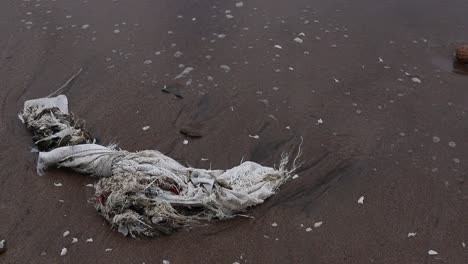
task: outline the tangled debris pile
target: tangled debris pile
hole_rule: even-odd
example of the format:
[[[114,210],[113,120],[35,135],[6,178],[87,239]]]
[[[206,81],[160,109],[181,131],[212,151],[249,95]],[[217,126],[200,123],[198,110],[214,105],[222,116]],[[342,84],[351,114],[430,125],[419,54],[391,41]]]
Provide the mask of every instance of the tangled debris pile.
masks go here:
[[[107,147],[95,144],[90,144],[93,140],[87,132],[83,121],[68,113],[68,102],[64,95],[51,98],[44,98],[27,101],[19,117],[33,133],[35,142],[41,151],[38,159],[37,170],[40,175],[50,166],[70,168],[78,172],[87,173],[100,178],[96,185],[95,206],[100,214],[124,235],[139,236],[153,236],[169,234],[178,228],[195,226],[214,219],[225,219],[233,217],[250,207],[261,203],[279,188],[299,166],[296,162],[301,152],[300,147],[296,158],[292,162],[292,168],[288,171],[289,156],[284,154],[277,169],[262,166],[253,162],[245,162],[229,170],[212,170],[189,168],[183,166],[176,161],[155,150],[147,150],[139,152],[130,152],[118,149],[114,146]]]

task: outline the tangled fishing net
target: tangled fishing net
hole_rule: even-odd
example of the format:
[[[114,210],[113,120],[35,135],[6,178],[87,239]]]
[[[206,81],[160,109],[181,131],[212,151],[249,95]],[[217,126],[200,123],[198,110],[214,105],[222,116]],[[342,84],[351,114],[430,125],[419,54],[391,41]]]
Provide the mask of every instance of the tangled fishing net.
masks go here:
[[[37,166],[37,173],[41,176],[48,167],[63,167],[98,177],[99,181],[95,185],[95,195],[94,204],[99,213],[115,228],[124,235],[149,237],[169,234],[178,228],[195,226],[216,219],[225,219],[233,217],[243,212],[249,207],[259,204],[272,195],[290,176],[297,167],[296,161],[301,152],[300,147],[297,156],[292,162],[291,169],[286,169],[289,162],[289,155],[283,155],[278,168],[265,167],[253,162],[244,162],[237,166],[228,170],[210,170],[185,167],[171,158],[155,150],[148,150],[137,152],[130,152],[118,149],[114,146],[104,146],[96,144],[86,129],[84,122],[68,112],[68,102],[66,96],[60,95],[56,97],[35,99],[25,102],[23,111],[18,115],[32,133],[34,142],[40,151]]]

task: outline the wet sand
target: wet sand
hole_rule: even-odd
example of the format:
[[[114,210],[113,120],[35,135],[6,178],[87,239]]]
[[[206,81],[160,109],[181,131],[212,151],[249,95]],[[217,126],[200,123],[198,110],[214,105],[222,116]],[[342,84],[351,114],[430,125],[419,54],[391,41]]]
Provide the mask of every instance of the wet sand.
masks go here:
[[[307,1],[301,0],[281,1],[251,0],[237,8],[236,1],[199,1],[125,0],[111,1],[33,0],[27,1],[1,1],[0,6],[0,115],[0,168],[0,239],[7,239],[8,251],[0,256],[0,263],[160,263],[164,260],[177,263],[468,263],[468,197],[466,184],[468,157],[468,76],[452,73],[453,50],[459,44],[468,42],[468,1],[370,1]],[[153,148],[194,167],[229,168],[243,160],[251,160],[271,166],[278,162],[282,152],[293,149],[303,136],[304,153],[298,179],[289,181],[272,199],[248,212],[255,218],[239,218],[189,230],[183,230],[172,236],[146,240],[125,238],[109,226],[88,201],[93,195],[93,189],[85,185],[95,182],[93,178],[63,170],[50,170],[43,178],[36,175],[31,136],[16,117],[25,100],[45,96],[57,89],[80,68],[84,70],[65,91],[72,111],[87,121],[89,130],[103,143],[116,142],[124,149],[133,151]],[[203,137],[191,140],[179,133],[180,128],[189,124],[200,126]],[[188,67],[194,68],[185,78],[173,79]],[[166,84],[183,98],[161,91]],[[68,248],[68,254],[60,257],[62,247]],[[438,255],[430,256],[428,250],[438,251]],[[79,243],[70,244],[74,236]],[[71,235],[62,237],[68,229]]]

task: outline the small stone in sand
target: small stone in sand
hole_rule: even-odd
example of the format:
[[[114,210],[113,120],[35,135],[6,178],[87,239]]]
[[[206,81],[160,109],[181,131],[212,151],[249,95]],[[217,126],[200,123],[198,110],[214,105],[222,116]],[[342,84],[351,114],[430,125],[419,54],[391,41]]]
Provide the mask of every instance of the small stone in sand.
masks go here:
[[[145,60],[144,63],[146,65],[148,65],[152,63],[152,61],[150,60]]]
[[[275,222],[270,225],[273,227],[277,227],[279,225]]]
[[[448,143],[449,146],[453,148],[454,148],[456,147],[456,143],[452,141]]]
[[[6,246],[6,242],[3,238],[3,240],[0,240],[0,254],[4,253],[5,252],[7,248]]]
[[[409,232],[411,233],[408,233],[407,237],[415,237],[416,235],[417,234],[413,232]]]
[[[434,143],[439,143],[440,142],[440,138],[436,136],[432,136],[434,137],[432,138]]]
[[[308,227],[308,229],[307,227],[305,231],[307,232],[311,232],[312,230],[312,228]]]
[[[84,30],[89,28],[91,26],[87,24],[84,25],[83,24],[81,28]]]
[[[242,7],[243,6],[243,2],[239,2],[234,5],[237,7]]]
[[[297,38],[294,39],[295,42],[299,43],[303,43],[303,40],[302,39],[297,37]]]
[[[93,239],[91,238],[89,238],[85,241],[90,243],[93,242]]]
[[[63,186],[62,185],[61,183],[54,183],[54,186],[59,187]]]
[[[62,248],[60,255],[61,256],[62,256],[66,255],[68,251],[67,248]]]
[[[72,242],[71,243],[73,244],[78,242],[78,238],[72,238]]]
[[[63,234],[63,237],[65,237],[69,235],[70,233],[71,232],[67,230],[67,232],[66,230]]]
[[[141,128],[143,129],[141,130],[145,131],[149,129],[151,127],[149,126],[145,126]]]
[[[225,71],[225,73],[226,73],[230,71],[230,67],[226,65],[222,65],[219,67]]]
[[[120,30],[118,29],[116,29],[112,32],[115,34],[119,34],[120,32]]]
[[[366,197],[362,196],[358,199],[357,203],[358,201],[358,204],[363,204],[364,202],[364,198]]]
[[[186,145],[190,142],[188,140],[184,140],[183,143],[185,145]]]
[[[421,83],[421,80],[420,79],[416,77],[412,77],[411,80],[416,83]]]
[[[428,252],[428,256],[429,255],[433,256],[438,255],[438,252],[434,250],[429,250]]]
[[[314,223],[314,228],[318,228],[319,227],[324,223],[322,221]]]

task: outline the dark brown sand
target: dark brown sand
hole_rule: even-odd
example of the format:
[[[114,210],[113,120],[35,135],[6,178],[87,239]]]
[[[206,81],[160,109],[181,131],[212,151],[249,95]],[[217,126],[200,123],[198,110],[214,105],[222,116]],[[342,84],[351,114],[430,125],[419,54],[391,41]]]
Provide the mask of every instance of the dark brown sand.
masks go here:
[[[320,1],[291,0],[287,1],[247,0],[238,8],[235,1],[113,0],[17,0],[0,2],[0,150],[0,239],[6,239],[9,250],[0,256],[0,263],[161,263],[164,259],[174,263],[441,263],[468,264],[468,222],[468,190],[466,185],[468,157],[468,76],[452,73],[453,50],[459,44],[468,42],[468,1],[404,0]],[[42,177],[35,174],[36,153],[31,153],[32,137],[16,117],[25,100],[45,96],[59,87],[82,66],[84,72],[65,90],[73,112],[87,121],[90,130],[104,144],[115,141],[126,150],[158,149],[185,164],[205,168],[229,168],[245,159],[272,166],[279,161],[280,154],[304,139],[303,165],[298,178],[289,182],[266,203],[248,211],[255,219],[239,218],[189,230],[183,230],[172,236],[147,240],[133,240],[113,231],[87,200],[93,197],[93,178],[63,170],[52,170]],[[192,124],[201,127],[203,136],[184,145],[180,128]],[[195,68],[185,78],[173,79],[187,67]],[[167,84],[184,98],[160,91]],[[63,246],[69,249],[65,256],[59,256]],[[429,256],[428,250],[438,251],[438,256]],[[220,69],[221,65],[229,66],[230,72]],[[67,238],[61,235],[68,230],[72,233]],[[298,35],[304,43],[293,41]],[[74,236],[79,243],[70,244]],[[183,56],[173,57],[178,50]],[[357,202],[362,195],[365,203]]]

